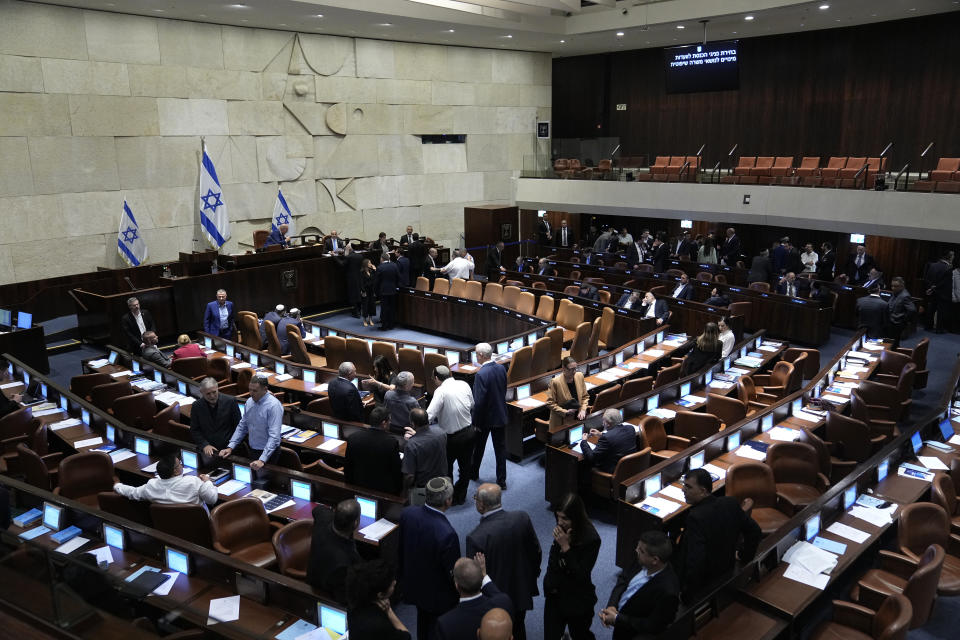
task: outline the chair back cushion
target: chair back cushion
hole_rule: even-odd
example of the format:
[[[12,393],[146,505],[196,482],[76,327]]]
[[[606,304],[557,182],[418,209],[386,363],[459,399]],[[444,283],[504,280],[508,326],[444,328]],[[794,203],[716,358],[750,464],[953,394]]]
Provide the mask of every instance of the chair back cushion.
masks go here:
[[[282,574],[299,579],[305,579],[312,539],[313,519],[295,521],[283,527],[275,533],[272,540],[278,561],[278,568]]]
[[[220,504],[210,513],[211,525],[215,548],[219,547],[222,552],[231,554],[250,546],[271,540],[269,523],[262,502],[255,498],[241,498]]]
[[[190,542],[206,548],[213,548],[210,520],[210,516],[207,510],[201,505],[167,504],[150,504],[150,510],[154,528],[165,533],[182,538]]]

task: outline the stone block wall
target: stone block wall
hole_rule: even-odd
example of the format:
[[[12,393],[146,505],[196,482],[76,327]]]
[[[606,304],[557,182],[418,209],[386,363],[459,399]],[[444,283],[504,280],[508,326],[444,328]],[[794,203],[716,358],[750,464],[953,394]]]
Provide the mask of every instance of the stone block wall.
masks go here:
[[[464,205],[512,202],[523,156],[535,153],[535,120],[550,118],[551,64],[549,54],[405,43],[204,24],[0,0],[0,224],[0,284],[122,266],[115,247],[122,202],[126,198],[145,233],[152,262],[176,260],[178,252],[206,248],[196,227],[200,138],[204,137],[220,178],[233,227],[226,253],[250,249],[253,229],[268,228],[279,184],[294,214],[298,231],[313,227],[351,237],[374,238],[381,231],[398,237],[407,224],[449,246],[458,244]],[[420,134],[467,134],[466,145],[423,145]]]

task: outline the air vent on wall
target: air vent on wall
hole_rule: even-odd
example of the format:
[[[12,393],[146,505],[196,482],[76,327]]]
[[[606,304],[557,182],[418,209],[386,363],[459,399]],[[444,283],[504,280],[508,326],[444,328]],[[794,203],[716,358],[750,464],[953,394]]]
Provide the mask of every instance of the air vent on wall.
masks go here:
[[[441,135],[420,135],[422,144],[464,144],[466,139],[466,134],[443,134]]]

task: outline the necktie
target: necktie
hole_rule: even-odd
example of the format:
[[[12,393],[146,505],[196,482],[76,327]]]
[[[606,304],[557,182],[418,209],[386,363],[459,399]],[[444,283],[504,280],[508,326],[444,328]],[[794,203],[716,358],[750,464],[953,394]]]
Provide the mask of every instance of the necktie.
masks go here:
[[[565,226],[562,230],[562,246],[566,246],[567,244],[567,229]]]
[[[863,262],[862,255],[858,255],[856,262],[857,267],[861,267]]]
[[[794,287],[792,284],[788,284],[787,289],[787,295],[792,297],[793,295],[794,297]]]

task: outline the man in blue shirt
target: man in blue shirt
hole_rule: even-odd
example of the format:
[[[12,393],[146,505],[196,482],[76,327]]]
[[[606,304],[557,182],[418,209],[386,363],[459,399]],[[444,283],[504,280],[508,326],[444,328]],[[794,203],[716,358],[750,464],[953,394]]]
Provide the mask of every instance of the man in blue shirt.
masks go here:
[[[227,447],[218,453],[221,458],[227,458],[237,446],[247,438],[246,446],[251,460],[250,468],[257,471],[267,463],[277,450],[280,443],[283,412],[282,404],[268,390],[267,377],[260,375],[256,375],[251,378],[249,385],[250,398],[246,402],[243,415]]]
[[[268,247],[272,245],[288,246],[289,242],[286,238],[286,234],[289,229],[289,225],[283,224],[278,227],[274,227],[264,243],[264,248]]]
[[[208,303],[205,309],[203,324],[205,332],[223,338],[233,340],[235,335],[235,315],[233,302],[227,300],[227,292],[223,289],[219,289],[216,294],[216,300]]]

